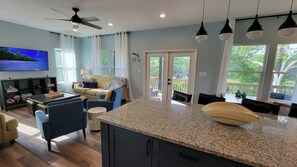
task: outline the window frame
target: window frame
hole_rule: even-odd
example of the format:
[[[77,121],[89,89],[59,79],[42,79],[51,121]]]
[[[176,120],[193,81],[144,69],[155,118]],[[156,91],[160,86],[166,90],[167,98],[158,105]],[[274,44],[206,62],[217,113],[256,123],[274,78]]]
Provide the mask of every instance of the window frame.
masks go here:
[[[242,43],[236,43],[238,44],[233,44],[231,50],[231,54],[228,61],[228,66],[226,72],[226,90],[227,88],[227,83],[228,85],[227,79],[228,81],[228,76],[229,72],[239,72],[250,73],[248,72],[255,73],[260,73],[258,86],[257,87],[256,99],[261,99],[263,86],[264,86],[264,82],[266,77],[265,77],[267,65],[267,63],[269,55],[270,44],[264,43],[248,43],[250,44]],[[265,52],[264,57],[262,71],[229,71],[230,59],[231,61],[233,47],[236,46],[256,46],[258,45],[262,45],[266,46],[265,48]]]

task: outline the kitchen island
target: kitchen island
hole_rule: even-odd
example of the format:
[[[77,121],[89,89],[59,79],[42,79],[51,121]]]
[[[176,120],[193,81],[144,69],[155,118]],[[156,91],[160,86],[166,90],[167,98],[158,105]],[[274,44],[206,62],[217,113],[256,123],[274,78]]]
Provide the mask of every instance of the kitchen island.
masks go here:
[[[265,114],[259,114],[262,118],[258,121],[247,125],[239,126],[230,126],[218,123],[210,119],[201,111],[202,105],[195,104],[187,105],[174,101],[167,101],[159,102],[150,100],[146,97],[142,97],[105,114],[100,116],[102,132],[102,155],[103,167],[135,167],[155,166],[162,167],[171,167],[212,166],[283,166],[290,167],[297,166],[297,119],[281,116],[277,116]]]

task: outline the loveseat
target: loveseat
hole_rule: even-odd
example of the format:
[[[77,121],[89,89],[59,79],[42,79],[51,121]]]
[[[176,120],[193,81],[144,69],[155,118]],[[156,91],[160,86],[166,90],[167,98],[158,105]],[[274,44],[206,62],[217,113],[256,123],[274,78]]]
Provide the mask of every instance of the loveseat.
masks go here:
[[[121,87],[123,88],[123,91],[122,100],[126,100],[129,99],[128,88],[128,81],[127,79],[122,77],[108,76],[92,76],[92,78],[90,80],[80,83],[74,85],[74,92],[81,95],[86,97],[89,99],[98,99],[100,95],[105,94],[110,90],[112,90]]]

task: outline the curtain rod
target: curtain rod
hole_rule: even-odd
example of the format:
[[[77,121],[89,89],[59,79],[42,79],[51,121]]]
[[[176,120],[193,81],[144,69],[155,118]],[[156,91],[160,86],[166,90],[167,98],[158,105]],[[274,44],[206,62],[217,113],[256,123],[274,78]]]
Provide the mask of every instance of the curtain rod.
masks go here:
[[[262,18],[279,17],[278,18],[282,16],[287,16],[288,14],[289,13],[285,14],[278,14],[272,15],[262,16],[258,16],[259,19]],[[235,19],[235,21],[238,21],[251,20],[255,19],[255,17],[246,17],[248,18],[243,18]],[[292,13],[292,15],[297,15],[297,13]]]
[[[49,32],[52,34],[61,35],[61,33],[53,32]],[[71,36],[69,35],[65,35],[64,33],[64,36]],[[75,38],[78,38],[74,36],[72,36]]]

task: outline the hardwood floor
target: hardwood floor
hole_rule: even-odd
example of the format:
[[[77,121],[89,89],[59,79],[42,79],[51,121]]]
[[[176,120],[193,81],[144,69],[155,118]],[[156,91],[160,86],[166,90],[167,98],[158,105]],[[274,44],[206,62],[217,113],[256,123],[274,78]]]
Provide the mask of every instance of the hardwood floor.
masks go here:
[[[35,117],[29,113],[26,107],[21,108],[13,109],[7,112],[3,111],[0,112],[4,112],[9,115],[14,117],[18,120],[19,124],[18,130],[19,132],[19,136],[16,140],[16,143],[10,147],[9,143],[5,144],[0,144],[0,166],[11,167],[49,167],[47,166],[54,167],[77,167],[81,166],[88,167],[102,167],[101,148],[101,139],[100,132],[92,132],[88,129],[86,129],[87,135],[84,139],[82,131],[79,131],[62,136],[53,140],[52,143],[52,152],[47,151],[47,144],[45,140],[41,138],[36,122]]]

